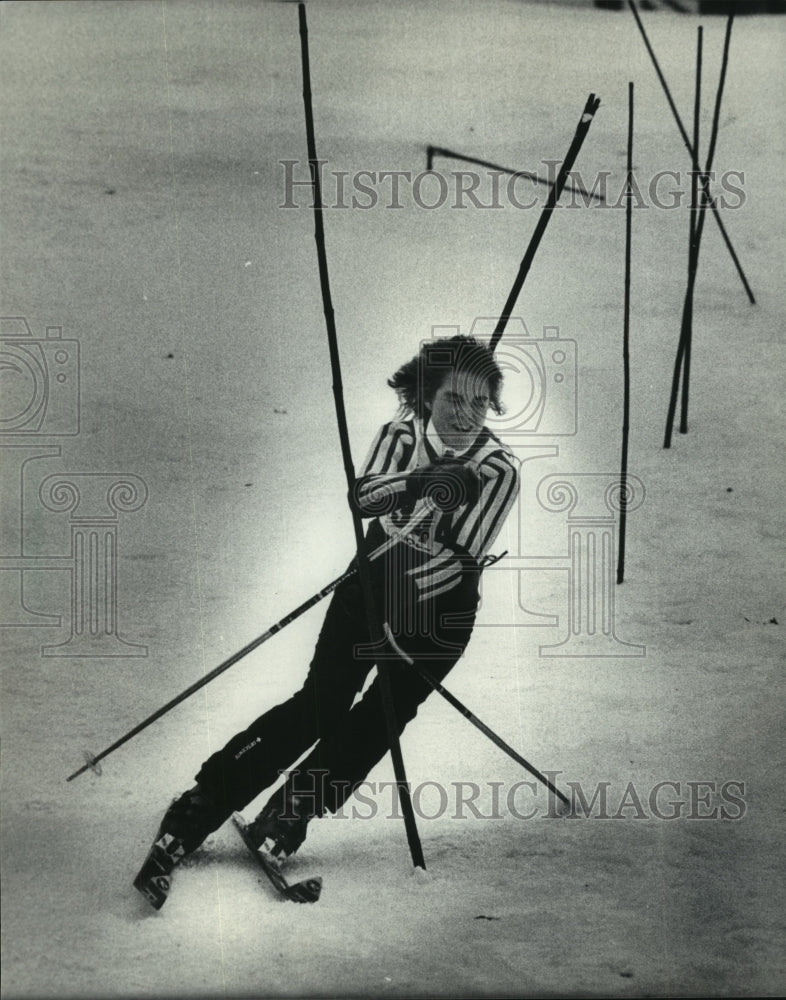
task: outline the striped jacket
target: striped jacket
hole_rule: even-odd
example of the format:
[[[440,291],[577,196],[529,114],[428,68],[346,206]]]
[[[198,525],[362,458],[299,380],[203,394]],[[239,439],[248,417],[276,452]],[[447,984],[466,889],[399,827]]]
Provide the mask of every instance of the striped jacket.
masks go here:
[[[376,517],[389,540],[370,553],[372,560],[398,540],[419,551],[423,555],[408,572],[412,574],[421,601],[447,592],[458,584],[469,555],[473,568],[480,568],[518,494],[519,484],[518,469],[512,451],[485,427],[472,446],[456,457],[474,464],[480,476],[481,485],[477,499],[441,511],[429,496],[413,501],[407,490],[407,474],[450,455],[432,427],[418,419],[388,422],[379,430],[361,470],[355,491],[355,501],[363,516]]]

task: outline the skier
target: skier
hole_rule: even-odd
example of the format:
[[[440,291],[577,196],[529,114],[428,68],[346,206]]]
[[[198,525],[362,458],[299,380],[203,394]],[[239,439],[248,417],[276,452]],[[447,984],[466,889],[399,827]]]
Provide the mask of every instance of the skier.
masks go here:
[[[366,537],[376,609],[392,641],[440,682],[461,656],[470,638],[479,599],[479,579],[484,560],[518,494],[518,471],[511,451],[484,425],[489,409],[501,415],[502,372],[489,348],[472,337],[456,336],[425,342],[416,356],[397,370],[387,384],[397,392],[400,405],[397,417],[379,430],[349,500],[363,517],[372,519]],[[198,848],[208,835],[285,773],[289,776],[247,829],[250,838],[280,860],[293,853],[304,841],[309,820],[337,810],[386,752],[388,745],[378,680],[374,679],[358,703],[351,707],[377,660],[394,661],[388,673],[397,726],[402,732],[432,688],[387,645],[377,648],[370,646],[362,592],[356,574],[335,589],[303,688],[288,700],[266,712],[203,763],[193,787],[176,799],[163,817],[155,842],[134,884],[156,908],[164,904],[175,863]]]

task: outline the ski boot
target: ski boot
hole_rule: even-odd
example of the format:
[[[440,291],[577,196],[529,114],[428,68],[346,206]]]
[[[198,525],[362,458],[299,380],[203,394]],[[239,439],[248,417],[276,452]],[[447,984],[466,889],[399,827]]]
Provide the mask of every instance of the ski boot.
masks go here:
[[[186,856],[198,848],[210,833],[217,829],[227,817],[227,812],[220,810],[198,784],[174,801],[164,816],[153,844],[142,866],[134,880],[134,886],[155,909],[160,909],[166,901],[171,888],[173,868]]]
[[[294,853],[306,839],[307,825],[315,814],[313,806],[313,794],[301,796],[282,788],[272,798],[252,822],[247,826],[248,838],[256,848],[262,847],[271,855],[280,861]]]

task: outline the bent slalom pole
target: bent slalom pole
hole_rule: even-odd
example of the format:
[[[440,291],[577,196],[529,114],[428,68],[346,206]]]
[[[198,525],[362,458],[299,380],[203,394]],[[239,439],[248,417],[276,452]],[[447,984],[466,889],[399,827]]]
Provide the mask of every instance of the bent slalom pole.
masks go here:
[[[97,770],[98,763],[182,702],[220,675],[331,593],[341,584],[355,575],[357,570],[352,568],[334,580],[263,633],[201,678],[144,720],[123,736],[96,756],[86,754],[86,763],[66,779],[70,781],[88,769]]]
[[[544,178],[533,172],[524,170],[514,170],[486,160],[456,152],[444,147],[429,145],[427,149],[427,171],[433,170],[433,160],[435,156],[452,159],[487,167],[496,172],[510,175],[516,178],[521,177],[550,188],[555,186],[556,180]],[[582,196],[582,199],[590,199],[596,203],[602,205],[606,204],[604,198],[593,191],[589,192],[582,185],[566,184],[563,189]]]
[[[573,139],[540,216],[520,266],[518,273],[491,338],[489,347],[493,353],[502,336],[532,264],[539,245],[558,200],[566,184],[568,174],[576,159],[601,100],[590,93]]]
[[[352,493],[356,480],[350,445],[344,400],[338,341],[329,278],[322,212],[323,208],[317,156],[312,103],[307,25],[305,3],[298,4],[306,134],[314,212],[314,234],[331,369],[336,417],[349,498]],[[422,869],[426,867],[405,771],[391,689],[386,664],[381,662],[377,664],[379,687],[387,738],[413,866]],[[372,591],[368,551],[360,515],[350,501],[349,505],[355,534],[358,572],[370,642],[378,647],[384,638]]]

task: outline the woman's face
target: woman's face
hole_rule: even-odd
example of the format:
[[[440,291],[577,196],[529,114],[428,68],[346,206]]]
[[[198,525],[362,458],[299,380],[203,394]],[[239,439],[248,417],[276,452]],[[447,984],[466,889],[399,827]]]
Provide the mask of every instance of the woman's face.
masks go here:
[[[474,442],[485,423],[491,399],[488,379],[472,372],[454,371],[447,375],[437,390],[431,403],[425,403],[435,430],[446,446],[461,451],[468,449]]]

